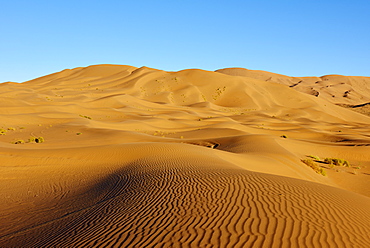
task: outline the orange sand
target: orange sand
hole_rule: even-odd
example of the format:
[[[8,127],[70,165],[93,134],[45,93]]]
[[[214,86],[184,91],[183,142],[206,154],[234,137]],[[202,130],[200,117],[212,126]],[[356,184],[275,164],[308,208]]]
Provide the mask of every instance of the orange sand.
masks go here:
[[[177,72],[167,72],[150,68],[112,65],[98,65],[59,72],[20,84],[0,83],[0,138],[0,247],[367,247],[370,242],[370,118],[366,109],[370,100],[370,78],[335,76],[296,78],[266,72],[235,68],[224,69],[214,72],[199,70],[185,70]],[[300,160],[316,155],[321,159],[312,162],[319,168],[325,169],[327,176],[320,175]],[[350,162],[351,167],[331,166],[323,162],[324,158],[341,158]],[[44,137],[44,143],[26,142],[30,137]],[[362,108],[362,114],[351,110]],[[23,139],[25,144],[12,144]]]

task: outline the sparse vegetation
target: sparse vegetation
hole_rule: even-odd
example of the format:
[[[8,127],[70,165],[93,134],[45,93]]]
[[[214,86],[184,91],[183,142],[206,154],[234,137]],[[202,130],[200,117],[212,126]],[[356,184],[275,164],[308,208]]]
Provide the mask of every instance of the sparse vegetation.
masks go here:
[[[285,138],[289,138],[285,135],[281,135],[280,137]]]
[[[325,158],[323,162],[327,164],[331,167],[333,168],[335,166],[339,166],[350,167],[350,163],[346,160],[337,158]]]
[[[316,161],[320,161],[320,158],[318,156],[312,155],[307,156],[309,157]]]
[[[13,127],[11,127],[7,128],[7,129],[12,131],[17,130]]]
[[[226,89],[226,86],[222,87],[224,88],[220,88],[220,87],[216,89],[215,94],[211,97],[215,100],[217,100]]]
[[[15,144],[23,144],[26,142],[23,140],[18,140],[13,143]]]
[[[312,168],[315,172],[324,176],[326,176],[327,175],[325,170],[319,166],[311,159],[303,159],[305,160],[300,160],[308,166]]]
[[[3,129],[0,129],[0,135],[6,135],[7,130]]]
[[[43,137],[32,137],[28,139],[28,143],[43,143],[45,141]]]
[[[343,159],[337,158],[324,158],[323,160],[318,157],[319,156],[310,155],[306,157],[308,157],[314,160],[314,161],[323,163],[327,164],[330,168],[334,168],[336,166],[351,167],[349,161]]]
[[[81,117],[86,118],[91,120],[92,118],[88,116],[82,115],[78,115]]]
[[[77,135],[81,135],[83,133],[79,132],[77,133],[75,134]]]

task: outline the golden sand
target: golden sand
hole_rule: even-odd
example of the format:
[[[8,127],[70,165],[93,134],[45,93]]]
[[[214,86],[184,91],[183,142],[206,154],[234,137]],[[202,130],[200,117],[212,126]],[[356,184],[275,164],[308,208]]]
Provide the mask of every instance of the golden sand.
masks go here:
[[[362,77],[329,76],[296,78],[267,72],[235,68],[224,69],[213,72],[193,69],[176,72],[168,72],[145,67],[139,68],[115,65],[98,65],[59,72],[20,84],[0,83],[0,247],[367,247],[370,242],[370,118],[366,109],[370,100],[370,78]],[[336,158],[348,162],[349,166],[331,164],[324,158]],[[363,115],[351,110],[361,108]]]

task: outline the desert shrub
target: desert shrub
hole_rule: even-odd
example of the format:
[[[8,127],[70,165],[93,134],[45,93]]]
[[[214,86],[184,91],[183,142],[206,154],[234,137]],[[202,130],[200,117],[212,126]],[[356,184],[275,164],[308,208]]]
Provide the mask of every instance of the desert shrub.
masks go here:
[[[289,138],[285,135],[281,135],[280,137],[285,138]]]
[[[17,130],[13,127],[10,127],[6,129],[11,130],[13,130],[11,131]]]
[[[0,129],[0,135],[6,135],[7,130],[3,129]]]
[[[79,132],[77,133],[75,134],[77,135],[81,135],[83,133]]]
[[[28,139],[28,143],[43,143],[45,141],[43,137],[32,137]]]
[[[23,140],[18,140],[13,143],[15,144],[23,144],[26,142]]]
[[[303,159],[305,160],[300,160],[308,166],[312,168],[315,172],[324,176],[326,176],[326,171],[322,168],[321,168],[316,164],[315,163],[312,159]]]
[[[320,161],[320,158],[318,156],[312,155],[307,156],[309,157],[316,161]]]
[[[343,166],[348,167],[350,167],[350,163],[346,160],[343,161]]]
[[[324,163],[328,164],[330,167],[339,166],[350,167],[350,163],[347,160],[335,158],[325,158],[324,161]]]
[[[316,172],[324,176],[328,176],[327,175],[326,171],[322,168],[321,169],[320,167],[319,172]]]
[[[43,137],[37,137],[39,138],[35,139],[35,142],[38,143],[43,143],[45,141]]]
[[[86,118],[91,120],[92,118],[88,116],[82,115],[78,115],[81,117]]]

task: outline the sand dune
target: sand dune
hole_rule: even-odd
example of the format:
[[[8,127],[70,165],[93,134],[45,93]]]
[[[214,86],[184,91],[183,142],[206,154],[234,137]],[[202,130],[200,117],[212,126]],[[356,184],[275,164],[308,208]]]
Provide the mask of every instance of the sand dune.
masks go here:
[[[242,68],[226,68],[215,71],[217,72],[234,76],[238,76],[256,79],[264,81],[277,83],[286,85],[299,91],[308,94],[321,98],[338,105],[349,108],[357,112],[370,116],[370,77],[352,76],[328,75],[317,77],[291,77],[279,74],[269,72],[254,70],[250,70]]]
[[[366,247],[370,241],[370,191],[369,187],[370,165],[370,117],[341,106],[365,105],[369,101],[369,78],[336,76],[297,78],[265,72],[234,68],[224,69],[213,72],[193,69],[176,72],[168,72],[145,67],[139,68],[115,65],[98,65],[66,70],[19,84],[11,83],[0,84],[0,178],[0,247]],[[336,166],[325,162],[324,158],[339,158],[349,162],[350,166]],[[309,160],[314,168],[306,165],[302,160]],[[343,90],[351,92],[345,96],[341,95]]]

